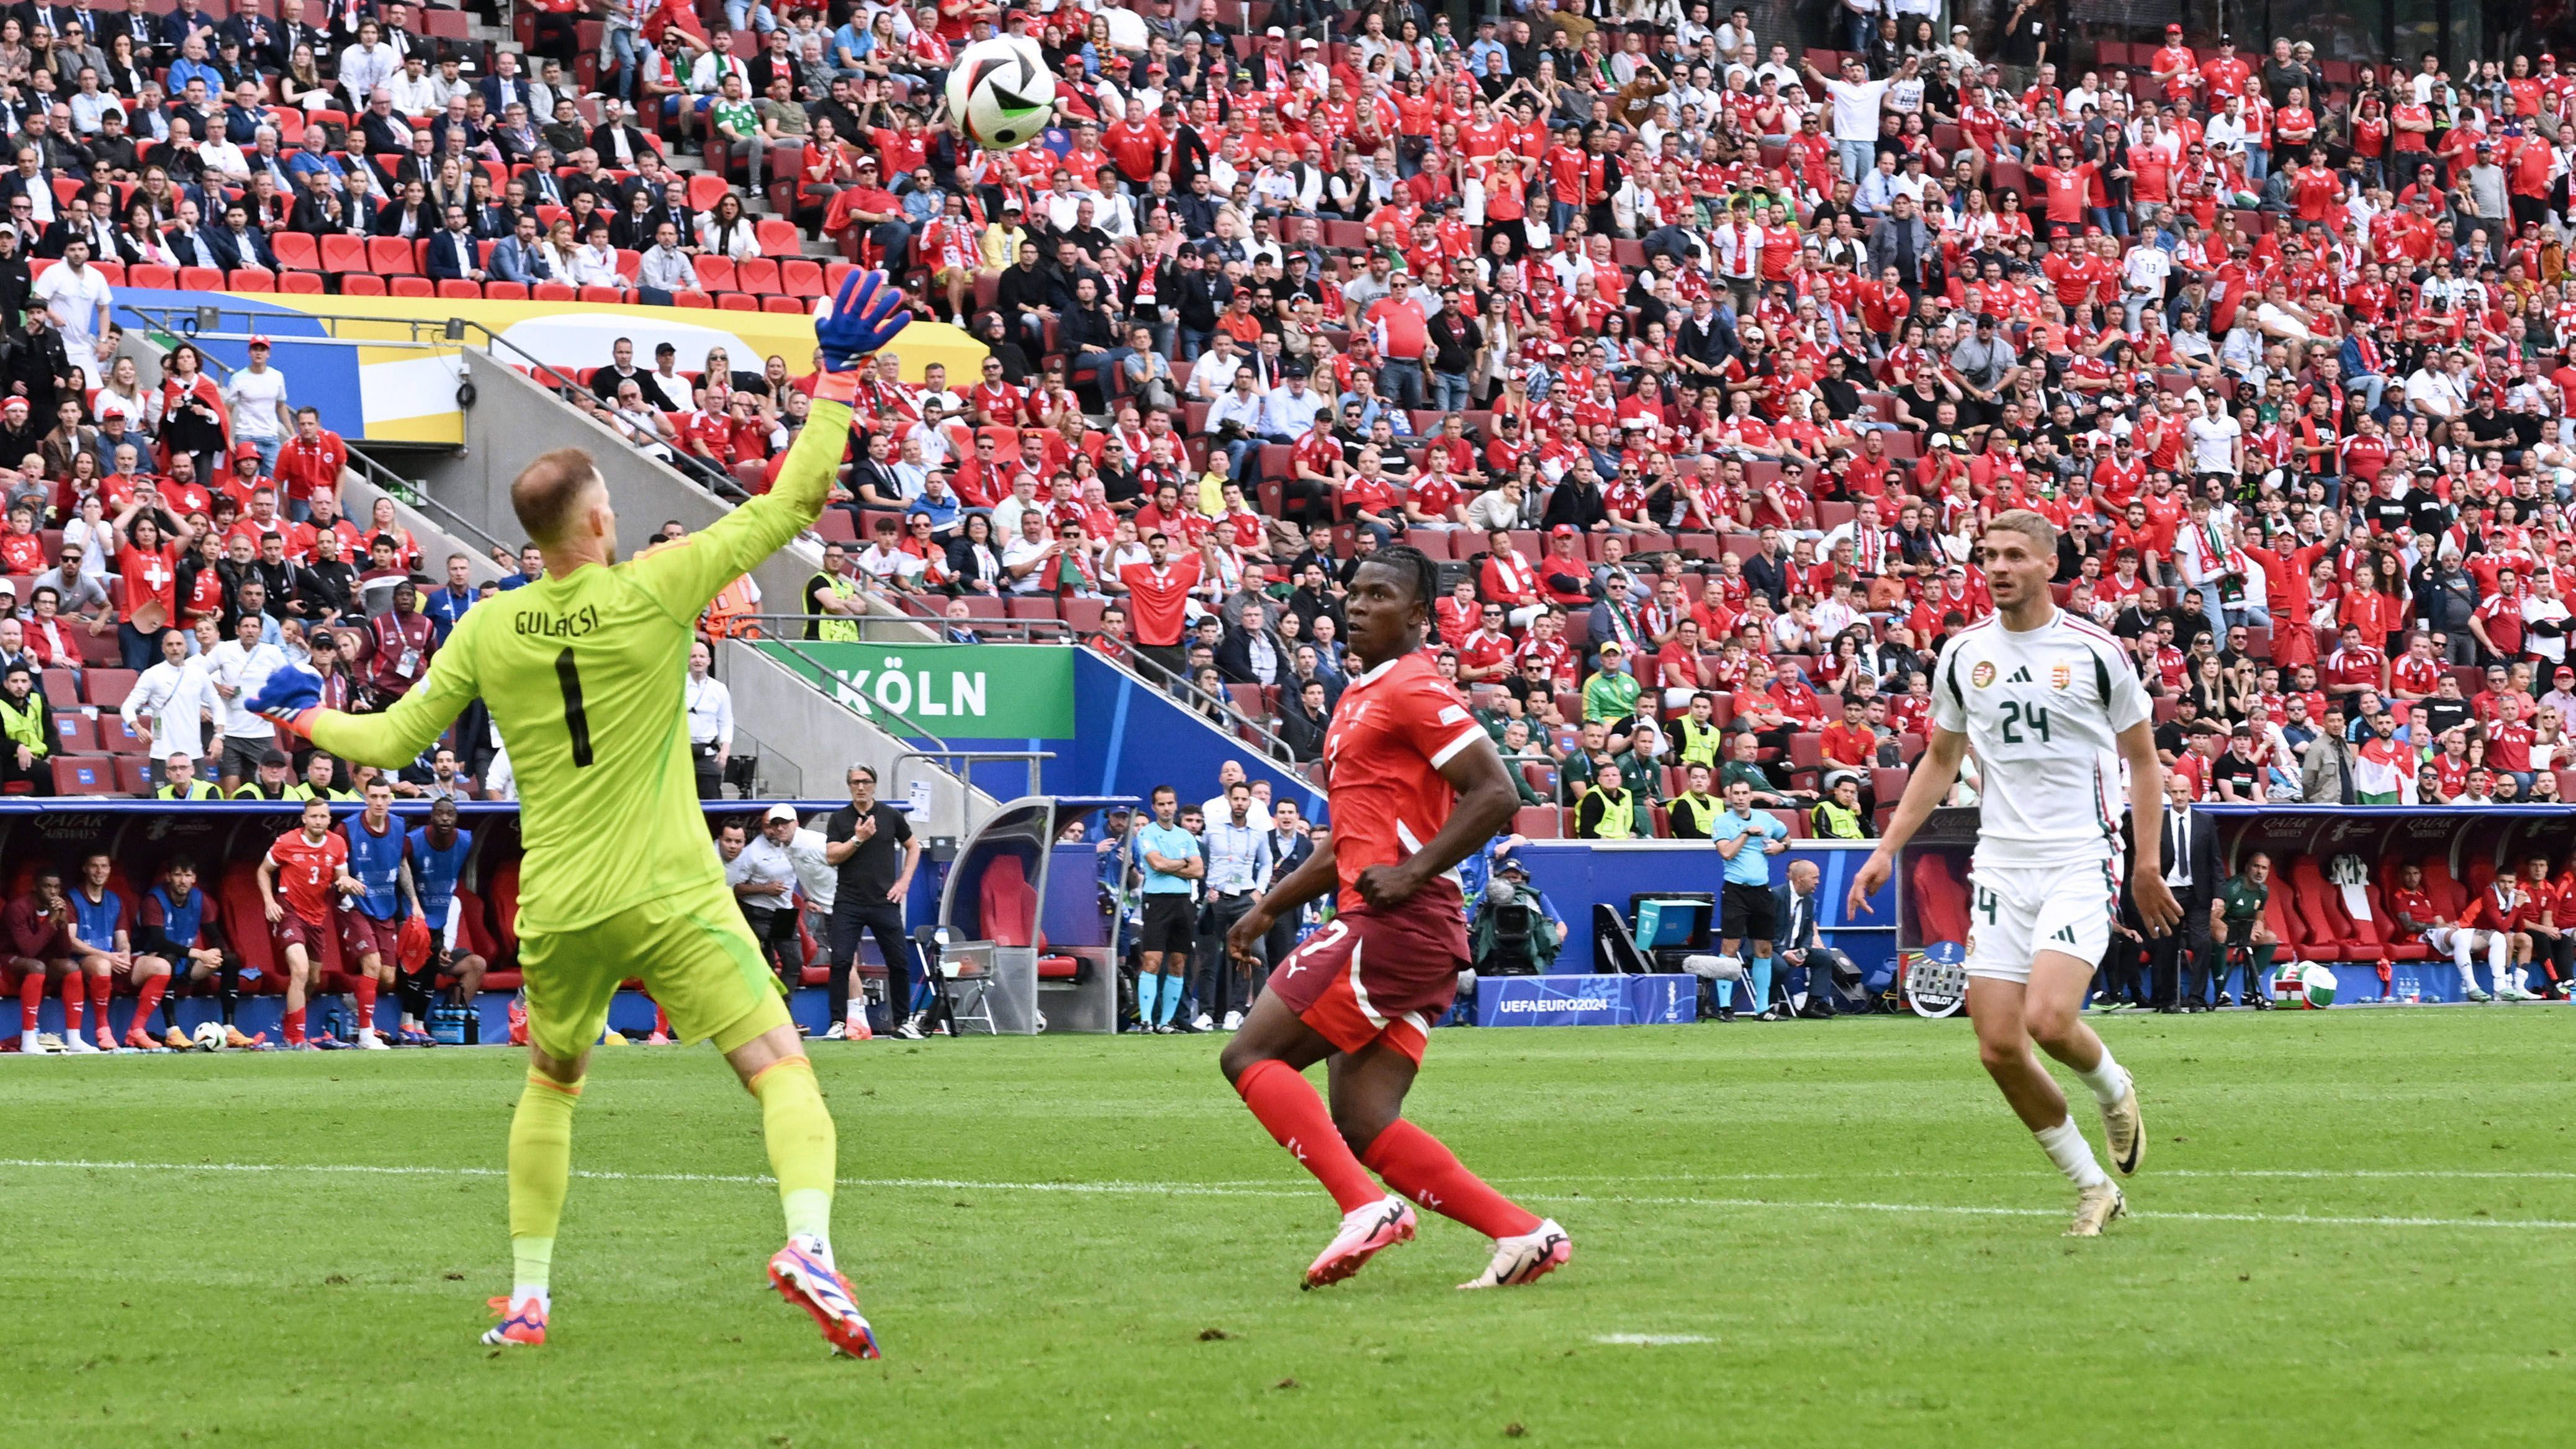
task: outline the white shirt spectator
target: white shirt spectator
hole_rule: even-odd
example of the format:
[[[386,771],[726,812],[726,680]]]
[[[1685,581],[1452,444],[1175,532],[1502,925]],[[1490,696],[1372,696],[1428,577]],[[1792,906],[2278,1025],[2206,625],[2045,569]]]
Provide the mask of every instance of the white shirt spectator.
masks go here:
[[[391,46],[380,41],[374,47],[354,43],[345,48],[341,54],[336,74],[344,90],[355,105],[363,109],[376,86],[388,84],[402,69],[401,59]]]
[[[857,570],[873,583],[883,586],[915,582],[928,566],[924,560],[900,549],[887,549],[872,543],[856,555]]]
[[[1042,533],[1038,539],[1031,540],[1023,536],[1015,536],[1006,544],[1001,557],[1007,570],[1042,559],[1057,540]],[[1051,570],[1046,564],[1040,563],[1024,575],[1008,579],[1005,586],[1010,593],[1035,594],[1045,589],[1050,581]]]
[[[675,247],[663,247],[658,244],[642,253],[637,280],[637,286],[677,293],[703,291],[689,256]]]
[[[2194,472],[2234,474],[2236,470],[2234,448],[2243,431],[2236,420],[2222,413],[2219,417],[2205,415],[2191,420],[2187,428],[2193,449]]]
[[[792,891],[799,882],[793,858],[785,847],[769,839],[764,833],[755,832],[738,855],[725,867],[728,887],[746,885],[784,885]],[[773,910],[793,908],[792,896],[754,893],[740,898],[752,908]]]
[[[160,758],[183,751],[195,758],[205,755],[209,720],[221,721],[225,712],[224,702],[214,693],[203,659],[190,659],[174,665],[164,659],[140,674],[118,713],[129,727],[150,736],[150,754]]]
[[[411,120],[425,120],[444,108],[444,97],[439,93],[442,88],[436,75],[425,71],[416,81],[406,74],[398,73],[386,82],[395,112]]]
[[[819,912],[828,913],[834,908],[838,868],[827,863],[823,853],[827,841],[824,833],[801,826],[790,838],[785,848],[795,872],[799,889],[811,906]]]
[[[225,702],[223,733],[233,739],[274,739],[275,727],[270,721],[245,707],[274,670],[289,662],[280,646],[263,642],[246,648],[237,638],[222,641],[205,655],[210,686],[219,686],[216,697],[223,698],[221,688],[234,691]]]
[[[1830,79],[1825,84],[1834,107],[1834,137],[1839,141],[1875,141],[1881,130],[1880,112],[1885,94],[1893,83],[1892,79],[1858,82]]]
[[[35,280],[32,296],[44,302],[56,329],[61,333],[69,364],[95,380],[101,373],[95,353],[95,327],[100,310],[112,302],[113,289],[97,266],[83,266],[76,275],[69,265],[55,265]]]
[[[730,752],[734,731],[733,709],[728,685],[710,676],[704,679],[689,679],[684,682],[684,708],[693,745],[716,743],[722,751]]]
[[[230,408],[233,431],[238,439],[261,439],[282,437],[287,428],[279,415],[287,400],[287,383],[281,371],[273,367],[254,369],[246,366],[236,370],[227,381],[223,391]]]

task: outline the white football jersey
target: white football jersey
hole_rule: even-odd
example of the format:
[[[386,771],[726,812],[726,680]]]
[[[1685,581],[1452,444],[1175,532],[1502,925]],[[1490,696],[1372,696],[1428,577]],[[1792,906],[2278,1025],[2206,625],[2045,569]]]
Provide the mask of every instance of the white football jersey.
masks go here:
[[[2149,704],[2136,672],[2113,635],[2060,609],[2046,625],[2023,634],[2007,631],[1996,614],[1961,632],[1947,645],[1936,666],[1931,720],[1938,729],[1964,733],[1981,766],[1981,819],[1975,859],[1984,865],[2061,864],[2098,861],[2121,852],[2118,825],[2125,809],[2117,734],[2149,718]]]

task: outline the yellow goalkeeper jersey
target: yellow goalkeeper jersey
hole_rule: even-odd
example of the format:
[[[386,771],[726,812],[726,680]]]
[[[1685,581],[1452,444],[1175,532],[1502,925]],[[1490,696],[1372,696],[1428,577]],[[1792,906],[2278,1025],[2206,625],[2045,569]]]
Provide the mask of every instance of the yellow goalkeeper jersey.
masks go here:
[[[681,542],[611,566],[589,566],[497,595],[469,609],[434,657],[425,681],[380,715],[321,714],[314,722],[314,742],[334,754],[391,769],[411,762],[479,695],[498,725],[517,782],[525,851],[519,904],[522,933],[577,930],[640,903],[724,878],[696,793],[683,701],[687,659],[699,614],[717,592],[816,522],[845,449],[851,411],[840,403],[817,400],[774,489]]]

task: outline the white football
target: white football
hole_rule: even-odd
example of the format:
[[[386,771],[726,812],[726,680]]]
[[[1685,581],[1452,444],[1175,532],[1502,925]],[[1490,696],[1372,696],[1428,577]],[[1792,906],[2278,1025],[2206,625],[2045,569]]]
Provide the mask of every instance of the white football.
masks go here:
[[[226,1039],[226,1032],[221,1022],[207,1021],[200,1024],[193,1032],[192,1038],[196,1046],[206,1051],[217,1051],[223,1049]]]
[[[996,37],[969,45],[958,55],[946,81],[947,110],[963,135],[981,149],[992,151],[1014,150],[1037,139],[1054,118],[1055,81],[1035,43],[1023,39]]]

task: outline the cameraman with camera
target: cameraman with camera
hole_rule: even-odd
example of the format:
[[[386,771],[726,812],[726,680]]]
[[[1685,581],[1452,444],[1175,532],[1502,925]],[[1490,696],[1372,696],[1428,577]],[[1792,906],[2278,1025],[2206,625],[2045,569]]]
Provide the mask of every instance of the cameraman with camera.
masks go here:
[[[1560,951],[1566,928],[1542,893],[1530,888],[1527,868],[1517,857],[1506,856],[1495,865],[1492,880],[1478,902],[1471,930],[1471,956],[1476,974],[1531,975],[1544,973]]]

